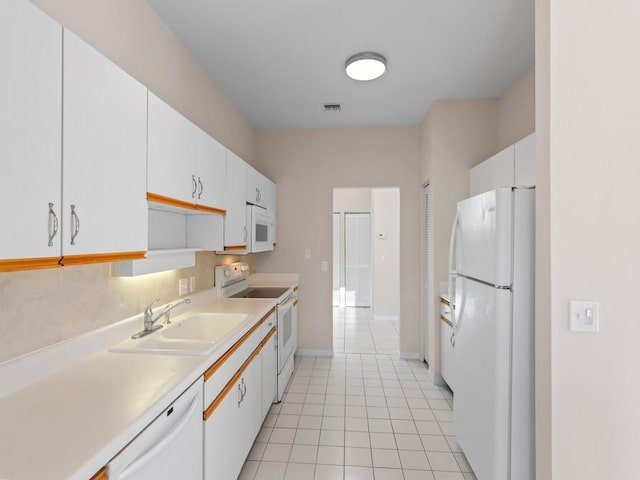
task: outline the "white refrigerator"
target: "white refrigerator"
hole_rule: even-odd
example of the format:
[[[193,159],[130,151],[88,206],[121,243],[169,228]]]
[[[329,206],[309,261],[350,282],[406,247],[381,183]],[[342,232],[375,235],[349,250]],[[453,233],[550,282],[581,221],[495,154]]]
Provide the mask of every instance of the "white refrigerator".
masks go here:
[[[534,289],[535,189],[504,187],[481,194],[458,203],[456,219],[452,231],[449,286],[451,299],[455,299],[453,309],[455,336],[454,352],[456,375],[456,388],[453,399],[454,429],[456,437],[478,480],[535,480],[534,429]]]

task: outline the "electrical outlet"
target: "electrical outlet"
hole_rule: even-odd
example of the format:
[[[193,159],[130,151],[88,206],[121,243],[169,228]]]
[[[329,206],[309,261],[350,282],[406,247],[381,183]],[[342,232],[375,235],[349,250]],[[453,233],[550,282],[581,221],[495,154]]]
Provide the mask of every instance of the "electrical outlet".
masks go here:
[[[188,278],[183,278],[179,280],[179,296],[181,296],[185,295],[189,293],[189,285]]]
[[[189,277],[190,283],[189,289],[191,293],[195,291],[196,289],[196,277],[194,276]]]

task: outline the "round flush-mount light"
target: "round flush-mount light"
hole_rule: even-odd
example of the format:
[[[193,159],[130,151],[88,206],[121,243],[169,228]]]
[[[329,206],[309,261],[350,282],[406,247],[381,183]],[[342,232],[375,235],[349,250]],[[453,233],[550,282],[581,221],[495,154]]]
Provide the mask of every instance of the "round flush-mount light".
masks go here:
[[[367,81],[376,79],[382,76],[386,70],[386,61],[385,57],[377,53],[371,52],[363,52],[352,56],[346,61],[345,66],[346,74],[352,79],[360,81]]]

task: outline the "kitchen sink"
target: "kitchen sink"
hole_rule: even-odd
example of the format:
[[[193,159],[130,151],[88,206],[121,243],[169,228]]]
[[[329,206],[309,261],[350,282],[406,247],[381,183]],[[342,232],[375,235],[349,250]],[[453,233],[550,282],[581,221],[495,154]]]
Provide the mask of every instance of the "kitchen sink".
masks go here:
[[[214,342],[220,339],[247,318],[248,315],[242,314],[197,313],[195,314],[185,314],[183,318],[177,317],[170,326],[166,327],[159,332],[162,337],[169,339],[202,340],[209,342]]]
[[[215,347],[215,343],[226,335],[249,316],[245,314],[201,313],[186,313],[174,319],[171,324],[144,337],[137,339],[128,339],[110,348],[110,352],[129,353],[141,353],[175,355],[208,355]]]

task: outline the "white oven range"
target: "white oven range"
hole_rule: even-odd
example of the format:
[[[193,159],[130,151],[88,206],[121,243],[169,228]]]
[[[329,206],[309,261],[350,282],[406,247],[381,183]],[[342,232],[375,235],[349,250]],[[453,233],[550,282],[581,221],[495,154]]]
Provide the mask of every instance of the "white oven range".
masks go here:
[[[248,283],[249,274],[249,265],[245,262],[237,262],[232,264],[215,267],[215,284],[219,297],[248,299],[257,298],[269,298],[279,300],[276,307],[277,369],[278,373],[277,380],[277,395],[276,402],[281,402],[286,386],[293,373],[294,359],[294,354],[297,348],[297,293],[293,288],[279,287],[250,287]]]

